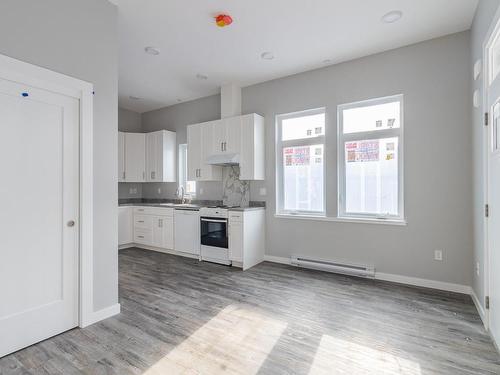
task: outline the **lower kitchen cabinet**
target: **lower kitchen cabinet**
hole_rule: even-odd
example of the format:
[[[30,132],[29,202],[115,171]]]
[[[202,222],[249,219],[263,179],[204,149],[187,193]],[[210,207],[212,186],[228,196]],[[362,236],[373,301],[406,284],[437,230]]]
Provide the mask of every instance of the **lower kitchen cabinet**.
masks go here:
[[[233,263],[233,266],[240,267],[246,270],[263,261],[265,252],[265,210],[234,211],[229,211],[229,253],[230,259]]]
[[[119,225],[118,226],[118,242],[119,246],[129,244],[134,242],[133,219],[133,211],[132,207],[119,207],[118,211],[119,215],[118,220]]]

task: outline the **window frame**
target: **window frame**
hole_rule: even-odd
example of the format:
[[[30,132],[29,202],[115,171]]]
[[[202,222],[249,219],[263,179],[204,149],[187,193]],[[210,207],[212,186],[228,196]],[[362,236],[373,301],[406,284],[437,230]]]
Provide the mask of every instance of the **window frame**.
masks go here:
[[[187,192],[186,189],[187,186],[185,186],[182,185],[183,180],[181,177],[181,165],[180,165],[182,160],[185,159],[185,164],[186,166],[184,172],[186,179],[185,181],[187,185],[188,180],[187,179],[188,175],[187,160],[188,155],[187,150],[187,143],[183,143],[178,145],[178,155],[177,176],[178,174],[177,182],[177,186],[179,190],[181,186],[184,188],[184,194],[188,199],[192,199],[196,197],[196,188],[194,193],[192,192]],[[185,157],[181,156],[181,152],[184,153]],[[195,185],[196,186],[196,181],[194,181]]]
[[[327,127],[327,114],[326,107],[310,109],[295,112],[276,115],[276,130],[275,134],[276,140],[275,144],[276,148],[276,215],[306,216],[317,217],[325,217],[327,204],[326,199],[326,188],[327,174],[326,161],[327,147],[326,143]],[[316,145],[323,145],[323,211],[295,210],[284,210],[284,178],[283,155],[283,148],[290,147],[312,146]],[[325,114],[324,130],[324,134],[308,138],[282,141],[282,124],[283,120],[299,117],[312,116],[310,115]]]
[[[340,219],[355,220],[366,219],[368,220],[405,222],[404,191],[404,94],[398,94],[398,95],[376,98],[355,102],[338,105],[337,110],[337,152],[338,150],[337,167],[338,190],[337,199],[337,217]],[[393,138],[398,137],[398,215],[389,215],[365,213],[351,213],[346,212],[346,186],[345,143],[351,141],[372,140],[388,138]],[[345,110],[389,103],[400,102],[400,128],[375,130],[345,134],[343,132],[343,112]]]

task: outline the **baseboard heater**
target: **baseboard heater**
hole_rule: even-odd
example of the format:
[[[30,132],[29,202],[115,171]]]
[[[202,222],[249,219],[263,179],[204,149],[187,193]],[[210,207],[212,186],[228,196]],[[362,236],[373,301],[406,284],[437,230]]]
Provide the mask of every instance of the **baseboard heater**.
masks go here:
[[[317,259],[314,259],[301,256],[291,256],[291,264],[300,267],[318,270],[335,273],[356,276],[370,278],[375,278],[375,267],[371,266],[363,265],[357,265]]]

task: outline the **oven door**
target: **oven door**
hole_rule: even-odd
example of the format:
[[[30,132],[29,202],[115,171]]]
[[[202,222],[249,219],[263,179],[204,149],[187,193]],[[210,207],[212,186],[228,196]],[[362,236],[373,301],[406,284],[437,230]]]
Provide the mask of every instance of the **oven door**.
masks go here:
[[[201,245],[223,248],[228,249],[228,240],[227,227],[228,223],[227,219],[218,219],[212,218],[202,217],[200,226],[201,230]]]

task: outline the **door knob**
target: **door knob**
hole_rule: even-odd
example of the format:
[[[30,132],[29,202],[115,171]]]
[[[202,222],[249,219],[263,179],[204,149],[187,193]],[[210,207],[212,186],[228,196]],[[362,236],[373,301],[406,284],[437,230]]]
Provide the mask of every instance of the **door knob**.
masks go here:
[[[74,227],[75,223],[75,221],[71,220],[67,222],[67,226],[70,227]]]

